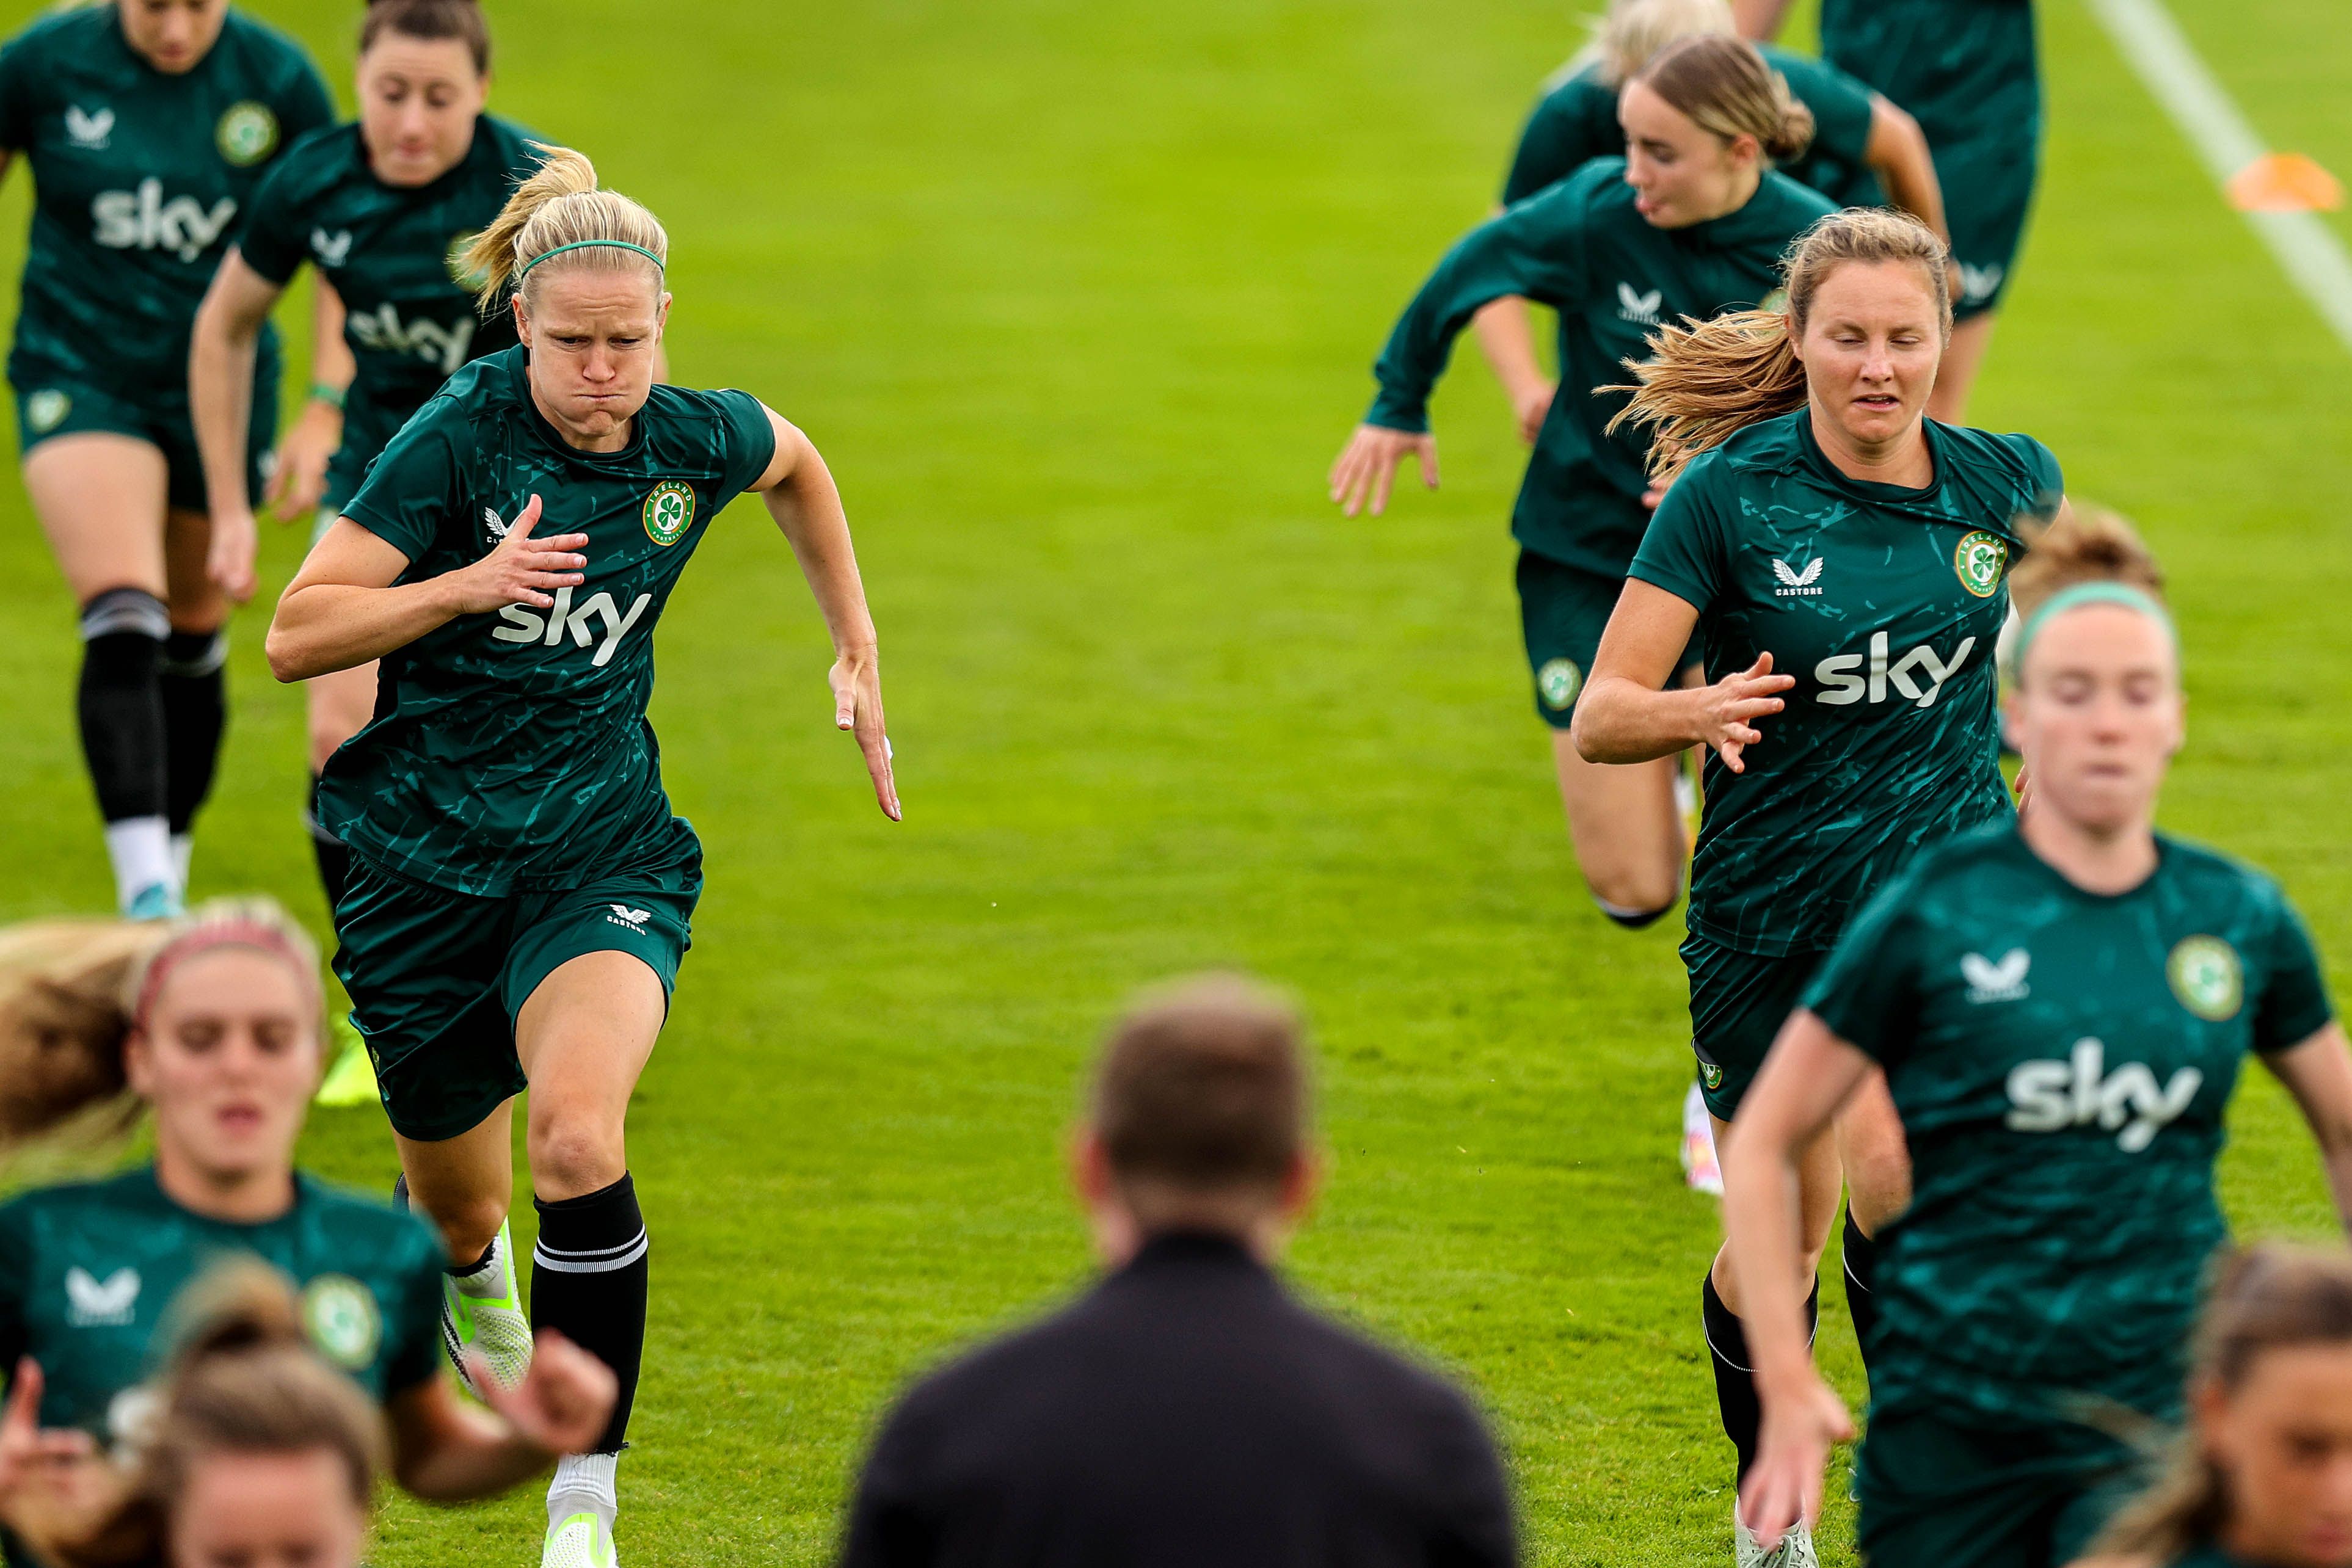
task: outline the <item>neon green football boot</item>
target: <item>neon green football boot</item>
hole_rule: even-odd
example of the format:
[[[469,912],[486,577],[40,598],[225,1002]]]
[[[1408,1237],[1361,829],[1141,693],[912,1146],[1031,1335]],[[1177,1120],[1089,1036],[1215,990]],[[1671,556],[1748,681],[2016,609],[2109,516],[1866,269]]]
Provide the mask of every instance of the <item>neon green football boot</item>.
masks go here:
[[[462,1275],[444,1272],[442,1324],[446,1348],[464,1386],[479,1398],[480,1391],[468,1366],[468,1354],[486,1364],[490,1377],[504,1390],[516,1387],[529,1369],[533,1344],[530,1325],[520,1301],[509,1222],[503,1222],[487,1258],[476,1270]]]
[[[542,1550],[541,1568],[617,1568],[617,1552],[611,1536],[596,1514],[583,1511],[568,1516],[550,1527]]]

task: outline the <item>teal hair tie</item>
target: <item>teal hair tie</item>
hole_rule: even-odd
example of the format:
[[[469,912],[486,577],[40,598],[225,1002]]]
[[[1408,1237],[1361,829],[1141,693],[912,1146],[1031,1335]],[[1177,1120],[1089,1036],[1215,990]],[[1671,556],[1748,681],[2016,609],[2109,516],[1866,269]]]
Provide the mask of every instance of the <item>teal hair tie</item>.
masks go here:
[[[533,258],[516,273],[514,281],[518,287],[531,269],[551,257],[571,251],[590,247],[618,248],[633,252],[652,260],[657,267],[666,271],[666,263],[660,256],[646,247],[627,241],[592,238],[559,246]]]
[[[2030,645],[2045,624],[2056,615],[2088,604],[2107,603],[2129,609],[2157,622],[2178,653],[2179,641],[2173,620],[2161,603],[2147,592],[2125,583],[2109,580],[2095,580],[2074,584],[2053,595],[2022,623],[2015,646],[2015,666],[2021,672]]]

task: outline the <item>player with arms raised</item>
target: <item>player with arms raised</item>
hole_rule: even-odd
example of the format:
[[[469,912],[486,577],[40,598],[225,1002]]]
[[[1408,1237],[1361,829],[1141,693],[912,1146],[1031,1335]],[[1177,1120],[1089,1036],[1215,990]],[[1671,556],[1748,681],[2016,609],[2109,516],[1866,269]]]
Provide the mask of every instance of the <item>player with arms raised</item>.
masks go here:
[[[325,824],[352,850],[336,963],[375,1061],[410,1193],[492,1300],[512,1299],[512,1261],[497,1248],[509,1197],[511,1097],[530,1090],[527,1145],[540,1216],[532,1316],[602,1356],[621,1377],[621,1400],[595,1456],[563,1462],[550,1490],[548,1562],[610,1562],[616,1460],[642,1357],[649,1244],[625,1156],[625,1107],[663,1023],[702,879],[698,839],[670,810],[646,711],[653,683],[652,632],[681,570],[719,511],[741,492],[758,491],[795,551],[834,638],[835,722],[856,732],[884,812],[897,820],[872,626],[837,489],[807,438],[748,394],[655,385],[654,364],[668,308],[666,234],[648,211],[597,184],[587,159],[555,150],[467,254],[486,277],[483,300],[510,308],[522,345],[462,369],[394,437],[282,598],[268,640],[273,670],[289,681],[381,659],[378,717],[330,761],[320,796]]]

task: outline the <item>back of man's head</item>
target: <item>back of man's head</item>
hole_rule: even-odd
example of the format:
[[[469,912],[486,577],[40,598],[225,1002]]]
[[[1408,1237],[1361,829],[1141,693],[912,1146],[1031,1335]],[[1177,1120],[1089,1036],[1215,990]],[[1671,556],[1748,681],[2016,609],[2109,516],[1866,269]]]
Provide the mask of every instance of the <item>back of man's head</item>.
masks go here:
[[[1091,1109],[1092,1132],[1121,1199],[1145,1231],[1183,1225],[1244,1231],[1286,1205],[1300,1188],[1307,1153],[1308,1084],[1300,1022],[1295,1009],[1274,992],[1238,977],[1219,975],[1191,979],[1149,995],[1111,1030],[1097,1072]]]

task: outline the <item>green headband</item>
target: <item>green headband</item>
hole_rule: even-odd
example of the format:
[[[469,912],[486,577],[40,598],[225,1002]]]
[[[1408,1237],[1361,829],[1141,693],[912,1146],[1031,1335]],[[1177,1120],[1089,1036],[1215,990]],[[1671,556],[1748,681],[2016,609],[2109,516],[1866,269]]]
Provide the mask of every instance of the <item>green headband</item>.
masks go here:
[[[2074,584],[2054,594],[2024,621],[2015,643],[2015,667],[2021,672],[2029,647],[2046,623],[2058,614],[2090,604],[2106,603],[2126,608],[2151,619],[2161,628],[2178,653],[2179,639],[2172,619],[2160,602],[2146,592],[2128,584],[2109,580],[2094,580]]]
[[[657,267],[666,270],[666,261],[651,249],[629,242],[614,239],[595,239],[592,238],[559,246],[533,258],[516,273],[514,280],[518,287],[528,272],[551,257],[571,251],[590,247],[603,247],[618,248],[633,252],[652,260]]]

